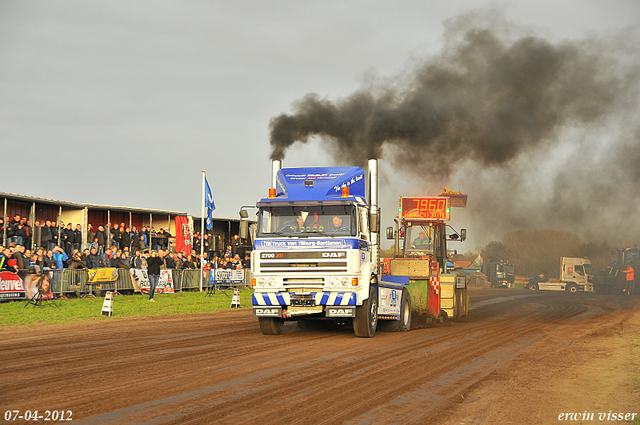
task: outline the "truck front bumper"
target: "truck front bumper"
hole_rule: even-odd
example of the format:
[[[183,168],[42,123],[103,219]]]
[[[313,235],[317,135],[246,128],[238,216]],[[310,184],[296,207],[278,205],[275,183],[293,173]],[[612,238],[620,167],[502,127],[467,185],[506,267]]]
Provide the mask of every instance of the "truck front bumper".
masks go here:
[[[261,317],[275,317],[292,318],[290,317],[318,314],[324,314],[328,317],[354,317],[357,301],[357,297],[356,293],[352,292],[345,293],[341,292],[321,292],[297,294],[292,292],[272,292],[268,293],[253,293],[253,310],[254,316]]]

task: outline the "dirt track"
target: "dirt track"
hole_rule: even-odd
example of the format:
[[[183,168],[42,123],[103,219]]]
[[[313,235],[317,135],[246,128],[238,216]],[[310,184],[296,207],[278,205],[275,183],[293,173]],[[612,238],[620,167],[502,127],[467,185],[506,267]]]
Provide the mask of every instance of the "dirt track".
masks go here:
[[[355,338],[351,329],[343,327],[327,331],[304,331],[287,322],[282,336],[263,336],[249,309],[194,316],[115,320],[68,325],[43,326],[0,330],[0,415],[7,410],[72,410],[74,422],[93,424],[151,423],[156,424],[263,423],[298,424],[556,423],[561,412],[577,412],[640,412],[640,364],[640,298],[588,294],[532,293],[523,291],[478,289],[471,291],[471,310],[468,319],[406,333],[377,333],[373,339]]]

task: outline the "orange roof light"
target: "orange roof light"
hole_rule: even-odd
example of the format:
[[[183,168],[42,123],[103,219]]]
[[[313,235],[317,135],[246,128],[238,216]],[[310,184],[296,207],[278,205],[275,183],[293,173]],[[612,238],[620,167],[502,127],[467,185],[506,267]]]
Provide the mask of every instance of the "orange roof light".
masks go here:
[[[271,199],[276,198],[276,189],[274,188],[269,188],[269,198]]]
[[[342,189],[341,196],[344,197],[349,197],[349,187],[347,186],[343,186]]]

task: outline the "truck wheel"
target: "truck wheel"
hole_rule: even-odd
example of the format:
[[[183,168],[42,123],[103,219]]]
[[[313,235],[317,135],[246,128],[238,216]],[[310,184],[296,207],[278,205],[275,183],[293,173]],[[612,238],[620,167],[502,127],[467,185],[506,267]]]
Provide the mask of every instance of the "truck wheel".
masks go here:
[[[411,298],[409,292],[406,288],[403,288],[402,294],[402,298],[401,315],[399,323],[401,324],[399,331],[406,332],[410,330],[411,324]]]
[[[529,284],[528,284],[527,288],[532,291],[537,291],[539,288],[537,283],[531,283]]]
[[[356,307],[356,314],[353,320],[353,326],[355,335],[358,337],[370,338],[374,336],[377,325],[377,292],[376,287],[372,284],[370,284],[369,296],[367,300],[364,301],[362,305]]]
[[[407,289],[403,287],[402,294],[402,299],[400,315],[400,320],[396,321],[395,320],[389,321],[379,321],[378,326],[379,330],[387,332],[405,332],[410,330],[411,322],[411,300],[410,295]]]
[[[282,332],[284,320],[280,318],[268,317],[259,317],[259,325],[261,330],[264,335],[278,335]]]
[[[569,292],[574,293],[578,292],[578,288],[576,284],[574,283],[569,283],[566,287],[566,291]]]

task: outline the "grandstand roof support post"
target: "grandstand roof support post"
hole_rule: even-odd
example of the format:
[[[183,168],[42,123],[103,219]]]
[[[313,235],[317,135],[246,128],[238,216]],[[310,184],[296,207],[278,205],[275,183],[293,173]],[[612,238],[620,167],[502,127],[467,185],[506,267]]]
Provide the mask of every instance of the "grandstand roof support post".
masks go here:
[[[58,237],[57,246],[58,246],[62,247],[61,242],[61,232],[62,226],[61,228],[62,222],[62,206],[60,205],[59,207],[57,220],[58,222]],[[62,296],[62,291],[61,294]]]
[[[167,246],[169,251],[172,252],[173,252],[173,248],[172,250],[170,239],[172,238],[167,238]],[[168,218],[169,233],[171,233],[171,216],[169,213]]]
[[[83,208],[82,229],[82,235],[83,235],[81,243],[81,251],[85,251],[83,250],[87,248],[88,243],[87,239],[88,235],[88,207]]]
[[[3,220],[6,220],[7,208],[7,199],[5,196],[4,201],[3,210],[3,214],[2,216]],[[3,240],[6,246],[6,232],[7,224],[6,221],[3,225]]]
[[[26,248],[30,249],[33,251],[35,239],[33,236],[33,234],[35,223],[36,204],[35,201],[32,204],[30,212],[29,221],[31,224],[31,246]]]

